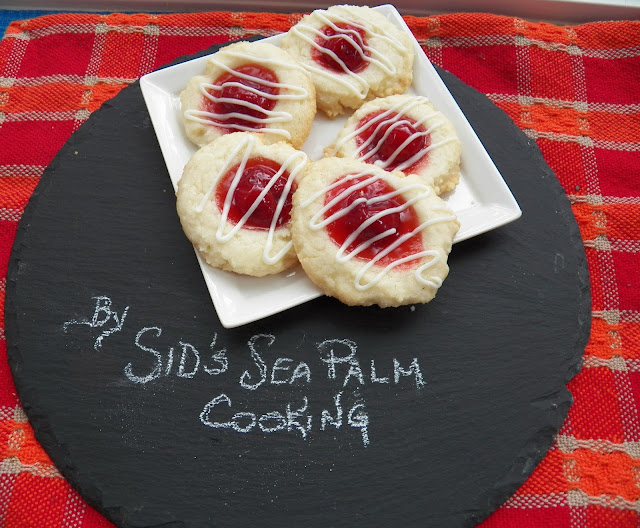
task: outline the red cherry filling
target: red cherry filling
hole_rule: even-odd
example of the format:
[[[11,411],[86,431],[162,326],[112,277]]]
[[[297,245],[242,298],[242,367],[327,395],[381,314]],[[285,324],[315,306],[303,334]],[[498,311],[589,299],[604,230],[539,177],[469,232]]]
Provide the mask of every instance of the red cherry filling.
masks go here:
[[[271,159],[256,157],[248,160],[239,182],[231,198],[231,203],[227,219],[234,224],[238,224],[261,193],[280,169],[281,165]],[[277,179],[267,194],[263,197],[258,206],[243,226],[250,229],[269,230],[278,202],[284,191],[285,186],[290,174],[285,170]],[[226,198],[239,166],[239,164],[229,170],[221,179],[216,188],[215,197],[218,208],[222,213]],[[276,222],[276,227],[280,227],[290,222],[291,202],[291,197],[296,188],[295,182],[293,182],[291,189],[285,200],[284,206]]]
[[[238,113],[260,119],[267,117],[265,111],[271,111],[275,106],[277,101],[246,88],[251,88],[275,97],[279,94],[279,88],[266,85],[263,81],[277,83],[278,79],[274,72],[268,68],[257,64],[245,64],[234,69],[234,73],[229,72],[222,75],[215,80],[213,84],[222,87],[221,91],[217,89],[209,91],[217,99],[223,98],[246,102],[260,107],[263,111],[250,108],[240,103],[213,101],[207,98],[203,98],[203,110],[215,114],[223,114]],[[215,119],[216,122],[223,126],[227,125],[240,125],[252,128],[262,128],[264,124],[255,122],[239,117],[224,119]],[[238,76],[237,73],[253,77],[249,79]],[[228,85],[233,82],[243,84],[244,86]]]
[[[396,233],[381,238],[359,253],[356,257],[363,260],[370,260],[402,236],[416,229],[419,225],[419,219],[413,207],[409,206],[400,211],[383,216],[375,221],[362,232],[347,248],[347,253],[389,229],[395,228]],[[342,246],[350,235],[356,231],[361,224],[383,210],[399,207],[405,204],[405,200],[400,196],[396,196],[367,205],[364,201],[356,206],[346,214],[337,218],[327,226],[329,236],[336,245]],[[395,190],[383,180],[377,180],[363,188],[355,190],[349,194],[325,213],[325,219],[341,210],[346,209],[358,199],[371,199],[377,196],[391,193]],[[415,235],[404,242],[375,264],[385,266],[402,258],[423,251],[421,235]],[[327,204],[341,193],[368,178],[368,175],[344,182],[327,192],[325,196],[325,204]],[[410,261],[400,266],[407,267],[414,266],[417,261]]]
[[[393,113],[368,125],[371,121],[385,111],[381,110],[368,115],[358,123],[357,128],[362,130],[356,137],[356,144],[358,148],[373,136],[370,142],[362,150],[360,154],[361,158],[380,145],[377,151],[366,159],[369,164],[377,161],[386,162],[403,143],[412,135],[419,132],[424,133],[425,128],[406,116]],[[403,148],[389,165],[384,170],[393,170],[430,145],[430,136],[423,135],[415,138]],[[426,154],[404,170],[408,170],[424,160],[428,154]],[[398,121],[408,121],[392,128],[391,132],[385,137],[386,132]]]
[[[365,49],[366,43],[364,30],[347,24],[342,23],[335,26],[340,29],[337,32],[332,26],[325,26],[321,29],[322,35],[318,35],[315,40],[316,44],[322,48],[334,52],[339,59],[343,62],[350,71],[356,73],[364,69],[369,63],[361,54],[368,57],[371,54]],[[311,53],[313,60],[328,69],[338,73],[344,73],[343,66],[330,55],[312,47]]]

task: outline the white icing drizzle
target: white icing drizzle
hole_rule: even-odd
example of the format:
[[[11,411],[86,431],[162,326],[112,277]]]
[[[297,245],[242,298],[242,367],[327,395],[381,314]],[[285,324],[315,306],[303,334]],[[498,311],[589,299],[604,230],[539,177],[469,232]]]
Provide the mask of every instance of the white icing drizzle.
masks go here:
[[[338,27],[337,23],[342,23],[361,30],[365,33],[365,37],[374,37],[385,41],[392,47],[403,53],[409,52],[407,48],[398,40],[385,34],[381,29],[374,26],[368,26],[352,21],[357,15],[350,12],[344,8],[351,18],[344,17],[334,12],[319,10],[314,11],[311,16],[316,16],[323,24],[332,28],[337,33],[331,36],[327,36],[317,29],[305,23],[298,23],[290,31],[318,51],[332,58],[348,77],[335,76],[335,72],[308,64],[302,65],[308,70],[317,74],[328,77],[334,82],[342,85],[362,100],[366,97],[370,87],[369,82],[362,76],[350,71],[345,62],[332,51],[316,43],[314,38],[318,36],[325,40],[343,38],[349,41],[364,61],[381,69],[391,76],[398,72],[393,62],[373,47],[365,44],[361,41],[359,33],[354,29],[345,29]]]
[[[336,254],[336,262],[343,263],[350,260],[379,240],[395,234],[397,229],[391,228],[360,244],[347,254],[348,247],[372,224],[385,216],[402,212],[434,191],[430,187],[422,184],[411,184],[400,189],[368,199],[359,197],[346,207],[321,220],[324,215],[341,201],[353,193],[382,178],[382,175],[368,170],[339,179],[316,193],[302,203],[301,207],[306,207],[325,194],[345,182],[368,176],[365,180],[355,183],[341,192],[312,216],[308,224],[310,229],[318,230],[344,216],[360,204],[370,205],[390,199],[412,189],[418,189],[420,192],[399,206],[380,211],[366,220],[348,236]],[[377,284],[390,270],[401,264],[426,257],[432,258],[417,268],[414,273],[416,280],[420,283],[437,289],[442,285],[442,281],[438,276],[424,277],[423,273],[443,259],[439,252],[434,250],[425,250],[391,262],[368,282],[363,285],[362,280],[367,271],[372,268],[375,264],[408,240],[430,226],[457,219],[452,210],[445,206],[437,210],[444,215],[423,222],[412,231],[399,237],[362,266],[358,271],[354,279],[354,287],[359,291],[365,291]]]
[[[216,240],[221,243],[225,243],[232,239],[245,224],[267,194],[275,184],[281,175],[292,165],[286,184],[280,196],[268,231],[267,238],[262,257],[264,263],[271,265],[280,261],[292,246],[292,241],[288,241],[278,253],[271,255],[274,246],[273,240],[278,220],[282,212],[285,202],[297,175],[303,168],[308,160],[305,153],[301,151],[296,151],[287,158],[239,221],[225,233],[227,229],[228,217],[234,194],[242,177],[247,163],[251,156],[256,140],[255,136],[249,134],[232,151],[219,171],[199,203],[194,210],[201,213],[205,205],[210,199],[220,178],[227,172],[239,153],[244,149],[242,157],[225,198],[220,222],[216,234]]]
[[[279,93],[274,95],[256,88],[251,87],[236,81],[231,81],[218,85],[205,82],[200,83],[199,90],[202,95],[214,103],[227,103],[260,112],[266,117],[255,117],[239,112],[231,112],[221,114],[194,109],[186,110],[185,115],[186,119],[207,125],[213,125],[240,131],[256,132],[256,129],[249,126],[223,122],[232,119],[241,119],[248,122],[264,125],[259,131],[263,133],[271,133],[291,139],[289,131],[276,127],[269,127],[265,125],[290,122],[293,118],[292,114],[282,111],[266,110],[255,104],[238,99],[219,97],[214,92],[221,92],[226,87],[238,87],[267,99],[278,101],[291,100],[304,100],[309,96],[308,91],[301,87],[292,84],[268,81],[239,71],[229,67],[219,59],[227,56],[238,59],[257,62],[261,64],[304,71],[302,67],[296,64],[292,64],[276,59],[260,58],[244,53],[231,51],[227,51],[217,57],[211,57],[209,61],[225,71],[241,79],[247,80],[271,88],[278,88]]]
[[[367,129],[375,125],[375,129],[368,139],[361,144],[355,151],[355,156],[365,162],[377,153],[393,130],[403,124],[418,127],[438,116],[442,115],[440,111],[436,111],[423,117],[414,123],[402,118],[408,114],[413,108],[428,101],[427,97],[417,96],[410,100],[397,103],[363,125],[358,126],[355,130],[343,137],[335,146],[334,152],[338,151],[343,145]],[[426,137],[446,122],[440,120],[423,132],[417,131],[408,137],[385,161],[378,160],[373,163],[384,169],[388,168],[408,145],[419,137]],[[451,137],[422,148],[415,154],[393,169],[401,171],[410,167],[429,152],[455,140],[457,138]],[[361,155],[362,151],[371,145],[380,130],[386,126],[388,128],[375,146],[365,154]]]

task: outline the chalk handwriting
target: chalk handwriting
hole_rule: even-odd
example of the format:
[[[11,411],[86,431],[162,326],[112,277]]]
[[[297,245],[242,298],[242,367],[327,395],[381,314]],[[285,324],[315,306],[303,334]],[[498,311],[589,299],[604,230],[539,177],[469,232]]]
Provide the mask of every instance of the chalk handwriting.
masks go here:
[[[310,435],[349,430],[357,431],[364,448],[370,444],[370,418],[361,388],[367,385],[372,386],[410,384],[419,392],[427,385],[417,357],[402,360],[392,356],[383,362],[370,359],[362,364],[356,341],[348,339],[332,338],[315,344],[317,362],[302,361],[275,352],[280,344],[276,335],[265,333],[252,335],[245,344],[250,365],[235,379],[241,388],[251,392],[261,392],[267,385],[278,391],[294,391],[289,401],[265,412],[236,407],[229,396],[222,392],[206,403],[199,415],[200,423],[209,428],[227,430],[237,433],[271,435],[275,433],[291,433],[306,441]],[[125,380],[138,385],[145,385],[172,376],[186,380],[201,376],[220,376],[230,371],[230,357],[243,357],[242,349],[229,354],[226,347],[220,346],[218,332],[214,333],[208,347],[195,344],[186,339],[179,339],[168,345],[161,326],[151,324],[131,333],[133,357],[122,369]],[[102,349],[106,337],[123,330],[130,306],[116,312],[110,296],[94,296],[93,314],[85,319],[72,319],[62,324],[62,332],[69,335],[72,327],[81,325],[99,329],[100,333],[93,341],[94,350]],[[326,380],[336,387],[336,391],[323,406],[303,392],[312,382],[314,369],[326,373]],[[258,397],[254,402],[258,405],[263,402]]]
[[[211,355],[210,360],[219,366],[215,367],[204,365],[203,366],[204,371],[211,375],[218,375],[223,373],[227,371],[229,367],[229,363],[226,354],[226,349],[222,349],[215,351],[216,344],[218,335],[215,332],[209,347],[211,351]]]
[[[345,364],[346,372],[341,386],[346,387],[352,379],[360,385],[365,385],[365,377],[357,356],[357,346],[354,341],[343,339],[330,339],[317,344],[321,361],[327,365],[327,378],[333,380],[337,379],[339,366]],[[397,359],[393,357],[393,379],[395,384],[399,384],[402,377],[414,376],[416,388],[421,389],[426,385],[417,358],[413,358],[408,368],[403,368]],[[369,379],[371,383],[390,384],[390,377],[378,377],[375,360],[372,359],[370,363]]]
[[[163,372],[163,357],[161,353],[153,348],[145,345],[141,343],[142,337],[149,333],[154,333],[158,338],[162,333],[162,329],[158,327],[145,327],[138,332],[135,339],[135,345],[142,350],[151,354],[156,358],[156,361],[153,369],[146,375],[142,376],[134,374],[132,363],[128,363],[124,369],[124,373],[131,382],[144,384],[159,377]],[[170,369],[173,362],[173,348],[171,348],[169,352],[169,357],[167,361]]]
[[[368,429],[369,419],[365,409],[364,402],[360,399],[351,407],[348,413],[347,423],[352,427],[361,429],[362,441],[365,447],[369,445]],[[334,396],[334,403],[336,410],[334,417],[328,410],[324,409],[321,415],[321,430],[323,431],[331,426],[337,429],[341,429],[343,422],[343,412],[341,400],[343,392],[341,391]]]
[[[252,375],[247,369],[242,374],[239,382],[242,387],[249,390],[255,390],[269,379],[271,384],[275,385],[294,384],[299,380],[303,380],[307,383],[311,383],[311,372],[309,366],[304,362],[299,362],[289,376],[294,359],[285,357],[278,357],[271,368],[271,373],[269,377],[269,367],[257,349],[257,341],[262,340],[267,342],[267,348],[271,346],[276,340],[275,336],[268,334],[259,334],[253,336],[248,343],[249,350],[258,372]],[[255,378],[260,378],[252,384],[251,380]]]
[[[101,328],[109,323],[113,323],[113,326],[103,331],[94,341],[94,349],[97,350],[101,348],[104,339],[110,335],[121,330],[128,312],[129,306],[125,307],[121,315],[111,309],[112,303],[111,299],[106,296],[97,296],[92,298],[95,302],[95,306],[93,315],[91,319],[83,320],[72,320],[68,321],[63,324],[63,332],[67,332],[69,326],[76,325],[86,325],[92,328]]]
[[[265,338],[268,342],[267,347],[271,346],[275,340],[275,336],[262,334],[252,336],[248,343],[252,359],[253,359],[259,371],[260,379],[255,383],[251,384],[252,375],[246,369],[240,379],[240,385],[244,388],[251,390],[255,390],[264,383],[267,377],[267,367],[264,361],[256,349],[256,342],[260,339]]]
[[[313,417],[310,413],[310,405],[306,396],[302,397],[302,402],[297,404],[287,403],[283,412],[275,410],[259,415],[253,412],[243,411],[235,412],[229,419],[219,418],[214,418],[214,411],[216,416],[224,414],[224,405],[232,409],[232,401],[226,394],[222,393],[207,403],[200,414],[200,420],[203,425],[216,429],[231,429],[238,433],[248,433],[256,429],[267,434],[279,432],[291,432],[299,434],[304,441],[312,430],[313,423]],[[363,400],[357,400],[349,410],[347,416],[347,424],[353,428],[359,429],[364,447],[369,446],[368,428],[369,420]],[[339,430],[343,424],[343,411],[341,403],[342,391],[334,397],[335,417],[331,416],[330,411],[325,409],[321,411],[321,421],[320,430],[325,432],[328,424]]]
[[[215,350],[217,339],[217,332],[209,345],[210,354],[205,363],[202,359],[201,354],[195,346],[187,342],[179,341],[178,346],[179,361],[177,369],[173,369],[176,353],[176,347],[170,347],[164,352],[151,346],[154,340],[162,335],[162,329],[156,326],[142,328],[137,334],[134,341],[135,346],[139,349],[150,354],[154,360],[153,368],[144,375],[134,373],[134,367],[132,361],[124,367],[124,373],[127,378],[134,383],[145,384],[158,378],[170,376],[174,370],[177,377],[190,379],[195,377],[200,370],[209,375],[218,375],[227,371],[229,366],[226,354],[226,349]]]
[[[214,421],[211,416],[215,407],[222,403],[226,403],[228,407],[232,406],[231,399],[223,393],[206,404],[200,415],[200,419],[203,424],[212,428],[229,428],[239,433],[248,433],[257,425],[263,433],[271,433],[279,431],[299,432],[303,439],[306,439],[308,431],[312,428],[312,417],[306,413],[308,406],[308,397],[303,397],[302,405],[294,409],[291,403],[287,403],[285,412],[273,411],[264,414],[259,417],[251,412],[237,412],[226,422]]]

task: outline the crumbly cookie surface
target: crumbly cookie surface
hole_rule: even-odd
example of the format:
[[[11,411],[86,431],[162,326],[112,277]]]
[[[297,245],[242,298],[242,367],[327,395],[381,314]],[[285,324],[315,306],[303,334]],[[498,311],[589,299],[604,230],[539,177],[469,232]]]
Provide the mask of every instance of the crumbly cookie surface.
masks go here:
[[[351,158],[323,158],[309,164],[293,198],[292,227],[293,242],[300,261],[306,273],[325,293],[349,305],[377,305],[385,307],[428,302],[433,299],[449,271],[447,260],[459,223],[454,214],[430,187],[415,175],[405,176],[398,172],[390,173],[375,166]],[[353,238],[344,240],[334,237],[336,232]],[[367,193],[368,185],[376,187],[379,191]],[[396,235],[387,230],[399,226]],[[360,200],[363,210],[358,205],[354,200]],[[376,213],[366,213],[367,208]],[[334,232],[329,231],[333,224]]]
[[[286,140],[296,148],[300,148],[309,134],[316,111],[315,88],[307,72],[286,52],[274,45],[262,42],[237,42],[223,48],[210,57],[204,73],[190,79],[180,96],[183,121],[187,137],[200,148],[224,134],[245,131],[263,134],[265,142],[270,143]],[[219,103],[233,103],[233,99],[239,96],[237,83],[248,83],[250,87],[244,90],[244,97],[253,105],[260,101],[272,101],[276,104],[267,112],[240,103],[217,113],[211,110]],[[256,80],[256,76],[246,67],[253,65],[269,70],[276,79]],[[225,85],[219,81],[230,74],[236,77],[228,82],[226,91],[221,90]],[[240,116],[229,116],[239,112]],[[253,126],[254,121],[258,124],[257,128]],[[272,93],[276,87],[277,94]],[[246,117],[247,112],[253,115]]]
[[[218,268],[246,275],[263,276],[280,272],[298,263],[292,243],[289,222],[279,225],[269,219],[269,229],[250,227],[250,220],[233,222],[234,192],[233,183],[218,202],[218,186],[230,176],[240,178],[246,175],[239,168],[251,166],[253,160],[264,163],[275,162],[275,167],[284,166],[289,176],[287,182],[294,189],[307,162],[306,155],[285,142],[266,145],[257,134],[240,132],[222,136],[196,152],[185,167],[177,192],[177,210],[184,232],[207,263]],[[253,189],[249,186],[248,190],[251,194],[249,200],[243,200],[244,206],[265,201],[278,202],[288,189],[262,197],[258,196],[261,188]],[[238,179],[235,193],[243,187]],[[225,212],[227,198],[229,210]],[[279,214],[276,209],[275,218]]]
[[[290,29],[281,41],[280,46],[300,62],[310,74],[316,88],[317,106],[331,118],[358,108],[365,102],[374,98],[405,92],[412,81],[413,74],[414,51],[412,38],[375,10],[365,6],[338,5],[324,10],[317,10],[304,17]],[[360,55],[366,63],[362,70],[353,72],[344,61],[335,61],[339,68],[330,69],[317,61],[318,52],[332,58],[331,52],[327,52],[325,46],[337,38],[348,38],[339,47],[351,49],[352,56]]]
[[[386,170],[398,170],[407,174],[416,174],[435,189],[438,195],[455,188],[459,181],[461,153],[461,145],[455,130],[449,119],[424,97],[405,94],[376,99],[366,103],[349,118],[339,133],[334,143],[325,149],[325,155],[354,158],[378,165]]]

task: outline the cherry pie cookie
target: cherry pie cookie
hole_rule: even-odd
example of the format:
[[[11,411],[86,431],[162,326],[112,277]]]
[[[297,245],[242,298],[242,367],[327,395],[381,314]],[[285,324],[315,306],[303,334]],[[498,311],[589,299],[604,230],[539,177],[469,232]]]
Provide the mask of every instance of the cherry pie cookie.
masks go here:
[[[187,137],[198,146],[203,146],[224,134],[241,131],[263,133],[267,142],[289,141],[295,148],[300,148],[309,134],[316,113],[315,90],[306,71],[283,50],[269,43],[255,42],[238,42],[222,48],[208,59],[205,73],[191,78],[180,96],[184,124]]]
[[[461,145],[454,128],[450,121],[428,101],[427,97],[408,95],[395,95],[389,97],[376,99],[365,104],[348,119],[333,145],[325,148],[325,155],[332,156],[357,158],[368,163],[372,163],[388,171],[397,170],[407,174],[417,174],[427,183],[433,186],[438,195],[455,188],[458,183],[461,154]]]
[[[436,194],[431,186],[425,184],[418,176],[387,171],[351,158],[322,158],[308,165],[294,195],[291,227],[295,249],[306,274],[326,293],[349,305],[377,305],[384,307],[428,302],[432,300],[448,274],[447,260],[459,223],[454,214]]]
[[[212,266],[246,275],[261,276],[277,273],[298,263],[293,246],[290,231],[291,200],[307,161],[307,155],[285,142],[266,145],[259,134],[240,132],[224,135],[196,152],[185,167],[177,192],[177,209],[184,232],[206,262]]]
[[[300,62],[310,74],[316,88],[317,106],[331,118],[361,106],[366,100],[404,92],[412,82],[414,51],[411,37],[375,10],[365,6],[332,6],[326,10],[317,10],[304,17],[288,31],[279,45]]]

